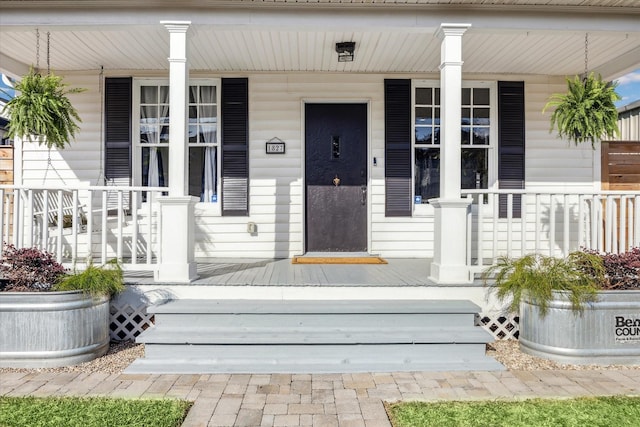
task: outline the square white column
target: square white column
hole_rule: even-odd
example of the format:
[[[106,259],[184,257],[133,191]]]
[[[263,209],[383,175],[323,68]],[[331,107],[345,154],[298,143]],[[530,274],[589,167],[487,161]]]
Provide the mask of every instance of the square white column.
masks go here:
[[[169,76],[169,101],[170,105],[169,120],[169,196],[158,198],[161,216],[159,267],[155,275],[155,281],[166,283],[187,283],[197,278],[194,250],[195,243],[194,234],[194,207],[199,198],[188,196],[187,178],[188,164],[188,93],[187,34],[190,22],[186,21],[165,21],[161,22],[169,32],[170,36]]]
[[[471,281],[469,268],[466,264],[467,240],[467,213],[470,201],[461,198],[461,104],[462,82],[462,36],[471,24],[442,24],[436,34],[441,38],[441,80],[440,89],[441,93],[440,198],[429,200],[434,209],[434,257],[431,267],[430,279],[440,284],[465,284]]]
[[[169,120],[169,196],[184,196],[188,194],[188,183],[187,179],[188,163],[188,85],[189,75],[187,59],[187,32],[191,21],[163,21],[161,22],[169,32],[170,37],[169,74],[169,101],[170,105]]]

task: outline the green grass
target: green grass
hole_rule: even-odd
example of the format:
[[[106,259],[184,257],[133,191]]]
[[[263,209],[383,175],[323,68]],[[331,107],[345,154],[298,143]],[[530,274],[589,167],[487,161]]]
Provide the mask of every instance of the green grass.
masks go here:
[[[481,401],[459,402],[411,402],[390,404],[387,408],[393,427],[425,427],[429,426],[446,427],[454,426],[459,427],[469,426],[478,427],[516,427],[520,426],[533,427],[545,426],[562,427],[613,427],[636,427],[640,426],[640,397],[617,397],[582,398],[555,400],[536,399],[521,401]]]
[[[90,398],[54,397],[41,398],[29,397],[0,397],[0,427],[64,427],[69,426],[94,427],[118,427],[122,426],[133,427],[179,427],[192,403],[186,401],[163,399],[151,400],[117,399],[97,397]]]

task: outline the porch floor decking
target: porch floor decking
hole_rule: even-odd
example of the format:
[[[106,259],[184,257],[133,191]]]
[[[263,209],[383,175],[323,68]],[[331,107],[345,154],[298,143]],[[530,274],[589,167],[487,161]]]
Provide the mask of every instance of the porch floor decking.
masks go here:
[[[212,286],[316,286],[328,287],[337,286],[362,287],[434,287],[451,285],[439,285],[429,279],[431,259],[386,259],[388,264],[293,264],[291,259],[217,259],[198,260],[197,267],[199,278],[189,284],[191,285]],[[125,271],[125,283],[135,285],[163,284],[154,281],[152,272]],[[482,286],[482,281],[476,280],[473,284],[464,286]]]

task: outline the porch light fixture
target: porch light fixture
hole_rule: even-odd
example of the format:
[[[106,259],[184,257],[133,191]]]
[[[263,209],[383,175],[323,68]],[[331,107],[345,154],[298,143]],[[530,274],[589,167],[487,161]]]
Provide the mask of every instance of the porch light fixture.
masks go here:
[[[337,42],[336,45],[336,51],[338,54],[338,62],[352,62],[354,58],[355,42]]]

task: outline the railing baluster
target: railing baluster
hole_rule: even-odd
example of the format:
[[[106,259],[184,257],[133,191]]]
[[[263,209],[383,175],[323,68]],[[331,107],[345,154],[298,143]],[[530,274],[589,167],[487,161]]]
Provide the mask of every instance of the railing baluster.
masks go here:
[[[93,260],[93,191],[89,189],[88,194],[87,222],[87,234],[86,238],[87,246],[86,253],[87,251],[86,261],[92,264]]]
[[[507,197],[507,257],[513,257],[512,250],[512,237],[513,237],[512,233],[513,211],[513,194],[508,192]]]
[[[102,205],[101,209],[102,221],[101,251],[101,264],[106,264],[107,260],[107,248],[108,244],[107,239],[108,212],[107,197],[107,191],[103,190],[102,193]]]
[[[541,196],[538,192],[535,195],[535,253],[540,253],[540,244],[541,222]]]
[[[117,231],[116,256],[119,262],[122,262],[123,252],[123,224],[124,220],[123,215],[123,193],[120,189],[117,192]]]
[[[49,206],[49,194],[48,190],[43,190],[43,203],[42,224],[43,230],[42,228],[42,233],[41,250],[48,250],[48,234],[49,220],[48,216]]]
[[[481,268],[484,264],[483,260],[484,242],[484,198],[486,194],[482,193],[478,195],[477,222],[477,265]]]
[[[521,249],[520,247],[521,252],[520,256],[524,256],[526,253],[526,243],[527,239],[526,226],[527,206],[528,198],[526,194],[522,194],[521,197]]]
[[[152,222],[152,202],[153,198],[151,196],[151,192],[147,192],[147,203],[148,215],[147,234],[146,238],[147,264],[152,264],[152,238],[153,234],[152,229],[153,231]]]
[[[499,196],[492,194],[493,204],[492,203],[493,209],[493,227],[492,231],[493,237],[493,251],[492,264],[495,263],[498,257],[498,228],[499,206]]]
[[[72,204],[73,202],[72,211],[72,245],[71,252],[72,262],[74,265],[77,261],[78,237],[78,230],[81,225],[81,221],[79,221],[78,212],[79,197],[78,196],[78,190],[74,189],[72,192]]]
[[[549,235],[550,233],[549,242],[549,256],[555,256],[555,231],[556,227],[555,220],[555,198],[553,194],[549,194]]]
[[[578,198],[578,239],[577,243],[579,248],[581,247],[585,247],[584,228],[584,203],[585,205],[584,195],[579,195]]]
[[[5,233],[5,219],[6,221],[5,212],[5,207],[7,203],[5,199],[5,190],[0,188],[0,232],[2,235],[2,239],[0,242],[0,258],[3,258],[4,243],[9,241],[8,237],[8,233]]]
[[[620,196],[620,220],[618,223],[618,233],[620,237],[620,244],[618,247],[618,251],[623,252],[627,250],[627,198],[623,196]]]
[[[34,235],[34,218],[33,195],[33,190],[29,189],[27,192],[27,218],[29,219],[28,224],[26,224],[27,227],[25,243],[26,247],[33,247]]]
[[[570,250],[569,246],[570,236],[570,218],[569,197],[566,193],[563,196],[563,247],[562,252],[563,256],[567,256]]]
[[[56,256],[57,262],[62,263],[63,236],[64,223],[63,200],[63,190],[58,190],[57,194],[58,198],[57,215],[57,229]]]
[[[466,228],[467,232],[466,235],[466,264],[470,266],[472,263],[471,259],[472,253],[472,221],[473,209],[468,209],[466,217]],[[467,199],[471,199],[470,202],[472,207],[473,200],[471,195],[467,195]]]
[[[613,217],[612,200],[612,196],[607,196],[605,199],[606,203],[605,216],[605,248],[608,253],[612,252],[613,247],[612,243],[613,239],[613,226],[612,221]]]
[[[138,191],[131,192],[131,200],[132,218],[133,226],[131,244],[131,264],[136,265],[137,263],[137,247],[139,226],[138,221]]]

